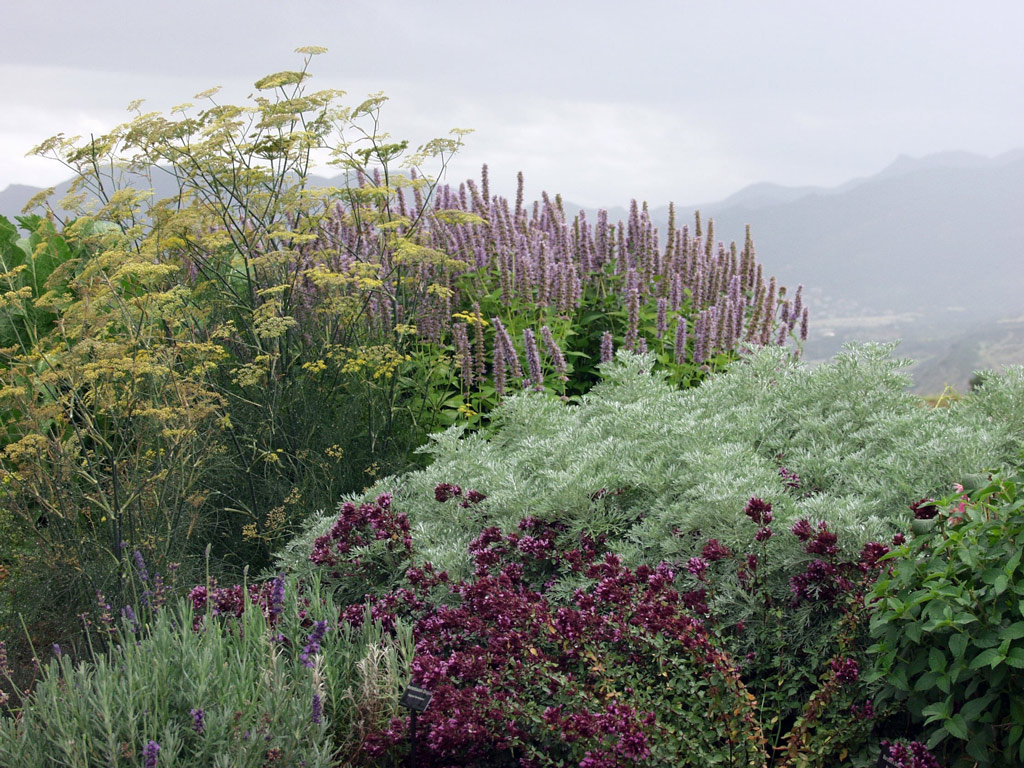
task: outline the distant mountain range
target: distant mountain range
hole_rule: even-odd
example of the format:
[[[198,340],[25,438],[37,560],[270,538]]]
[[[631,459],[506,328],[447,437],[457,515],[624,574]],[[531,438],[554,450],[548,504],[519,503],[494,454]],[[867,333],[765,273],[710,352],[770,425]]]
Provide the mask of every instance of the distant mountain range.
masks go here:
[[[932,155],[917,159],[902,156],[876,176],[852,180],[835,188],[790,188],[767,184],[753,185],[719,202],[698,206],[704,218],[713,217],[719,238],[741,238],[745,224],[751,225],[757,251],[767,268],[787,284],[804,283],[815,298],[819,315],[906,313],[928,317],[940,324],[945,314],[957,325],[965,318],[988,319],[1024,312],[1024,215],[1024,149],[991,158],[961,152]],[[667,220],[667,208],[651,210],[655,220]]]
[[[916,372],[919,389],[930,391],[948,384],[964,389],[972,368],[1024,362],[1024,194],[1024,148],[991,158],[964,152],[949,152],[917,158],[902,156],[876,175],[855,179],[832,188],[783,186],[767,183],[754,184],[718,202],[677,206],[677,224],[683,224],[699,209],[703,220],[713,219],[716,239],[741,241],[749,223],[761,263],[791,289],[803,282],[812,314],[813,339],[806,351],[811,358],[829,357],[844,340],[904,338],[903,353],[921,360]],[[0,214],[17,214],[39,188],[12,184],[0,193]],[[649,209],[662,233],[668,219],[668,205]],[[156,195],[170,195],[174,187],[157,178]],[[611,221],[629,216],[625,207],[608,208]],[[65,195],[70,182],[57,186],[56,200]],[[315,177],[312,182],[329,186],[339,181]],[[567,212],[574,213],[579,207],[566,203]]]

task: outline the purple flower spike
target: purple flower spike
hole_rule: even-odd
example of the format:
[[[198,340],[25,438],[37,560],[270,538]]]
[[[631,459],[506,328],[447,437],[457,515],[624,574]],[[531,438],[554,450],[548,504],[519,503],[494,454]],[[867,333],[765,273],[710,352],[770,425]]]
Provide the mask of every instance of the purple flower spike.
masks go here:
[[[602,336],[601,345],[601,363],[608,363],[612,361],[614,356],[613,338],[610,331],[606,331]]]
[[[677,318],[677,324],[675,333],[674,356],[675,364],[680,365],[686,361],[686,344],[687,326],[686,319],[681,316]]]
[[[321,643],[326,633],[327,625],[327,621],[316,621],[313,630],[309,635],[307,639],[307,643],[299,657],[305,666],[312,668],[314,664],[311,657],[315,655],[321,651]]]
[[[144,768],[157,768],[157,756],[161,748],[157,742],[150,740],[144,748],[143,750]]]
[[[543,389],[543,376],[538,347],[535,336],[532,330],[528,328],[523,331],[530,381],[535,389]]]
[[[275,624],[283,612],[285,596],[285,590],[283,574],[280,574],[272,580],[270,605],[269,612],[271,623]]]
[[[561,349],[555,341],[551,331],[549,327],[546,325],[541,327],[541,335],[548,353],[553,361],[556,373],[561,381],[567,381],[567,364]]]
[[[139,550],[135,550],[133,556],[137,571],[140,581],[144,582],[148,582],[148,574],[143,556]]]

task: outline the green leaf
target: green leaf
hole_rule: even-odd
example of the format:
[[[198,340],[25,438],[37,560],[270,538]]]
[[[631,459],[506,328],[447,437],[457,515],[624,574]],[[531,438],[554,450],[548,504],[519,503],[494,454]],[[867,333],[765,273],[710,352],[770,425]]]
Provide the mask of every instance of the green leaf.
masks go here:
[[[961,707],[960,714],[968,721],[976,721],[979,717],[991,703],[994,698],[994,694],[990,694],[974,699],[968,702]]]
[[[922,709],[922,715],[927,716],[926,724],[939,720],[944,720],[948,719],[951,713],[951,701],[948,699],[931,704]]]
[[[951,636],[948,642],[949,649],[954,657],[961,657],[963,656],[969,642],[969,636],[965,633],[962,632],[955,635]]]
[[[1022,556],[1022,551],[1017,549],[1004,566],[1004,571],[1008,576],[1012,576],[1014,572],[1020,564]]]
[[[914,691],[921,692],[929,690],[936,687],[936,681],[938,677],[938,673],[934,672],[929,672],[920,676],[915,682],[913,688]]]
[[[996,594],[1001,594],[1006,591],[1009,583],[1009,577],[1004,573],[1000,573],[996,579],[993,586]]]
[[[990,733],[989,729],[983,728],[977,731],[971,738],[966,746],[966,750],[968,754],[980,763],[984,764],[989,761],[989,751]]]
[[[970,665],[970,669],[978,669],[989,664],[990,668],[995,668],[998,664],[1004,660],[1005,656],[996,649],[990,648],[977,655],[972,661]]]
[[[964,741],[968,739],[968,731],[966,723],[962,714],[957,714],[945,722],[945,729],[953,736]]]

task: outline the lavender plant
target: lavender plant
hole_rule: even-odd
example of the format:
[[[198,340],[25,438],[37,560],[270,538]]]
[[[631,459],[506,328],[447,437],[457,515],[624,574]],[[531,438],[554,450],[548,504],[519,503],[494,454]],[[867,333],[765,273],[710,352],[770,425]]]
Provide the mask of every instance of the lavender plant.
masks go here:
[[[410,632],[403,622],[391,623],[388,633],[369,617],[357,627],[337,623],[338,609],[316,580],[300,586],[290,579],[280,578],[259,585],[222,588],[210,583],[193,591],[192,601],[175,601],[142,627],[125,618],[119,623],[97,616],[94,632],[108,634],[115,642],[108,653],[96,653],[91,661],[76,659],[58,649],[44,667],[41,681],[16,710],[0,716],[0,763],[30,768],[55,764],[129,766],[174,764],[252,766],[285,765],[334,766],[360,754],[364,740],[398,714],[397,696],[407,679],[412,650]],[[0,675],[12,675],[0,644]]]

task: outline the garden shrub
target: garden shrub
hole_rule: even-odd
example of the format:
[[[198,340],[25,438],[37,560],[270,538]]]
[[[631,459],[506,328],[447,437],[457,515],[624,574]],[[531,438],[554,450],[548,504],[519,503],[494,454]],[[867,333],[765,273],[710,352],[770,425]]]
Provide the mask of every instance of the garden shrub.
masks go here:
[[[258,585],[221,588],[213,583],[194,589],[191,602],[179,598],[145,621],[129,610],[115,623],[107,605],[101,605],[90,636],[111,641],[110,652],[94,654],[91,661],[74,659],[56,646],[38,684],[14,713],[0,717],[0,764],[30,768],[59,764],[124,766],[153,765],[267,766],[278,765],[335,766],[359,754],[364,740],[396,715],[398,695],[406,681],[412,648],[409,630],[402,622],[392,622],[388,632],[371,619],[357,627],[339,623],[332,598],[313,581],[300,585],[281,577]],[[0,667],[9,678],[11,672],[3,655]]]
[[[879,580],[872,595],[875,601],[871,623],[874,675],[883,685],[882,699],[896,700],[904,706],[927,739],[928,747],[937,748],[948,766],[986,765],[1024,766],[1024,708],[1020,694],[1024,664],[1024,586],[1020,565],[1024,544],[1024,501],[1017,492],[1024,476],[1018,471],[974,478],[955,495],[921,508],[919,527],[926,530],[894,552],[889,574]]]
[[[433,691],[430,707],[419,717],[423,743],[415,764],[427,766],[519,766],[764,765],[765,753],[755,707],[730,658],[672,585],[675,573],[667,564],[630,570],[597,540],[567,537],[562,526],[527,517],[509,535],[492,526],[483,529],[469,547],[475,566],[472,576],[456,581],[427,562],[411,562],[400,584],[354,600],[343,616],[356,624],[369,616],[388,624],[401,618],[412,626],[415,640],[411,682]],[[327,585],[349,593],[362,582],[352,573],[368,574],[372,568],[364,541],[401,542],[388,514],[392,500],[385,495],[359,508],[346,503],[330,532],[316,540],[309,556]],[[378,765],[402,755],[409,738],[409,718],[399,718],[371,737],[366,746],[366,764]],[[440,503],[450,500],[468,510],[482,501],[476,493],[441,484],[434,493]],[[570,599],[559,598],[552,586],[568,578],[576,585]]]
[[[166,573],[171,563],[185,564],[194,579],[202,574],[190,559],[203,549],[217,522],[203,509],[211,478],[220,466],[222,401],[210,382],[209,368],[218,359],[216,346],[182,337],[181,293],[167,279],[174,267],[153,264],[133,251],[117,228],[82,222],[59,235],[50,221],[36,217],[20,218],[30,236],[17,240],[15,228],[0,217],[0,278],[5,290],[0,309],[0,494],[10,527],[1,551],[12,572],[4,591],[10,597],[9,612],[22,612],[32,632],[64,643],[96,591],[104,592],[119,608],[125,604],[131,552],[141,549],[152,566]],[[22,631],[10,614],[0,617],[0,635],[9,639]]]
[[[572,535],[608,536],[610,548],[623,556],[628,567],[697,556],[705,540],[715,538],[734,550],[746,547],[744,507],[753,495],[771,503],[778,525],[789,527],[800,519],[825,520],[839,536],[845,556],[854,557],[868,541],[885,541],[904,529],[910,504],[927,495],[936,495],[977,467],[1010,462],[1024,443],[1024,431],[1008,421],[990,419],[984,412],[984,390],[947,409],[926,409],[905,392],[904,362],[890,358],[892,346],[862,345],[845,349],[835,360],[810,369],[778,348],[762,348],[696,388],[680,391],[664,381],[666,372],[654,370],[652,357],[623,354],[602,369],[606,378],[575,406],[529,393],[510,398],[496,413],[491,429],[471,435],[456,427],[434,436],[428,448],[429,468],[386,478],[355,503],[388,492],[415,532],[417,556],[460,578],[472,571],[466,547],[484,525],[512,530],[524,514],[564,524]],[[306,557],[314,541],[333,523],[334,515],[319,516],[279,557],[279,564],[300,574],[312,568]],[[458,505],[434,503],[434,488],[447,482],[487,495],[470,513]],[[776,536],[769,543],[774,562],[789,573],[793,559],[805,558],[797,540]],[[1012,371],[1005,376],[1006,388],[1020,387],[1020,376]],[[779,579],[776,592],[787,594],[788,582]]]

